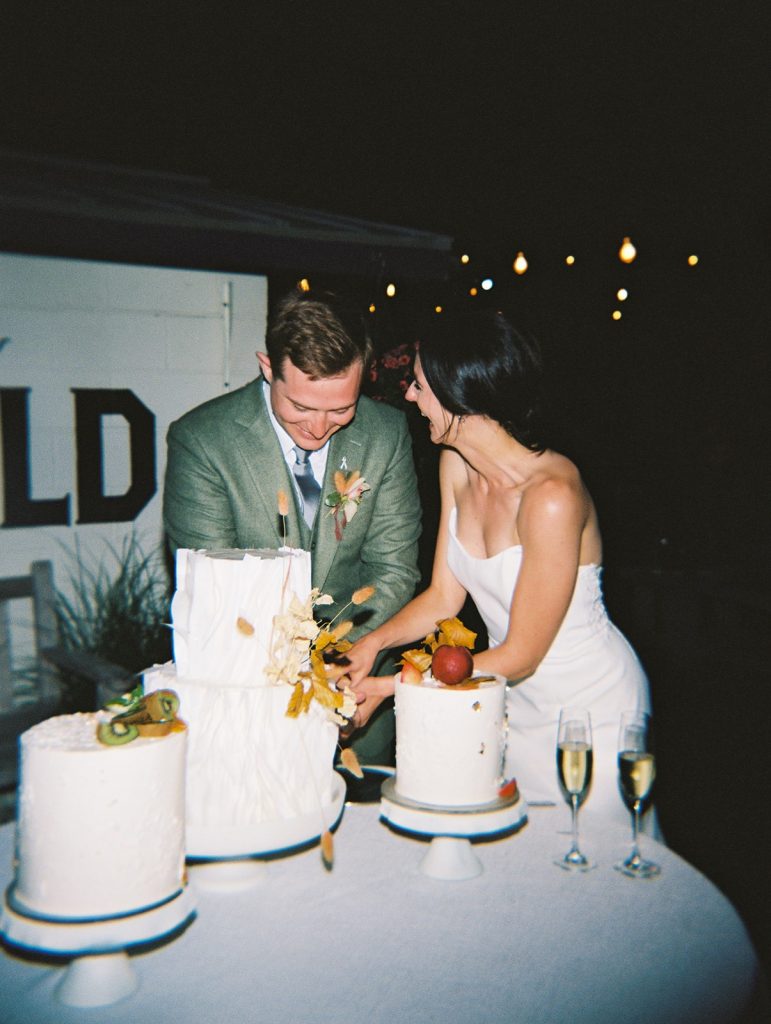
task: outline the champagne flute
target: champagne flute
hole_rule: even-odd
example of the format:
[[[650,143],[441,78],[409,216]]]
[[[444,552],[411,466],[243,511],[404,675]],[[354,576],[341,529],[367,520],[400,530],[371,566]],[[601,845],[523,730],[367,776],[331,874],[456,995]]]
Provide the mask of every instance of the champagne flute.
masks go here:
[[[653,878],[660,874],[660,866],[642,856],[639,849],[638,842],[641,812],[647,805],[655,777],[655,757],[652,751],[650,716],[644,712],[629,711],[622,713],[618,741],[618,761],[621,791],[625,802],[633,816],[633,836],[632,849],[626,860],[615,865],[616,869],[629,877],[638,878]]]
[[[571,848],[562,859],[554,862],[560,867],[569,871],[590,871],[594,866],[578,848],[578,809],[585,799],[591,782],[593,759],[591,724],[589,712],[583,709],[566,707],[560,713],[557,742],[557,768],[561,789],[571,807],[572,829],[572,841]]]

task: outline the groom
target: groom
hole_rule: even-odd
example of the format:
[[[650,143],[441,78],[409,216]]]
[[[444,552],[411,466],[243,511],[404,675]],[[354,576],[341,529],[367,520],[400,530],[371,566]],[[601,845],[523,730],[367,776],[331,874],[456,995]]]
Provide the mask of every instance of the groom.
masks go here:
[[[412,597],[418,577],[417,560],[420,508],[409,433],[403,413],[359,395],[363,375],[368,369],[372,351],[363,316],[335,295],[293,292],[281,301],[267,324],[266,353],[256,353],[263,375],[243,388],[208,401],[170,425],[167,437],[168,452],[163,501],[165,530],[172,548],[277,548],[284,543],[311,551],[313,585],[336,600],[324,612],[331,619],[360,586],[375,585],[375,595],[360,609],[371,614],[361,625],[369,631],[391,616]],[[362,763],[393,764],[393,712],[383,705],[364,730],[358,731],[353,745]],[[357,470],[366,484],[350,522],[324,503],[336,490],[334,476],[338,470],[348,477]],[[278,509],[279,490],[292,497],[284,539]]]

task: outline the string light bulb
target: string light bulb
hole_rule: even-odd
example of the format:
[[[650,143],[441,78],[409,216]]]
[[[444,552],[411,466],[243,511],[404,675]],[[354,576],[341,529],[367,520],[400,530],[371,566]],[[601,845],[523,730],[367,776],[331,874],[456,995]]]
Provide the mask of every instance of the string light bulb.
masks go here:
[[[490,291],[494,285],[494,281],[490,278],[486,278],[481,281],[481,288],[485,291]]]
[[[613,311],[612,316],[612,320],[616,321],[620,320],[622,318],[622,314],[620,310],[617,309]]]
[[[389,283],[386,287],[386,294],[389,298],[393,298],[396,294],[396,287],[394,283]]]
[[[310,291],[310,281],[306,278],[302,278],[298,281],[297,285],[300,291],[306,293]]]
[[[465,265],[469,263],[470,261],[470,256],[465,253],[460,256],[460,260],[461,264]]]
[[[373,303],[371,303],[368,308],[369,308],[369,311],[371,314],[375,313],[376,309],[376,305]]]
[[[692,267],[697,265],[699,261],[699,257],[695,254],[690,254],[687,259],[688,265]]]
[[[519,251],[512,265],[514,272],[519,275],[524,274],[528,268],[528,262],[523,252]]]
[[[565,259],[565,263],[569,266],[573,266],[575,262],[575,257],[572,255],[568,255]]]
[[[631,264],[636,257],[637,251],[629,236],[625,236],[618,253],[619,259],[626,264]]]
[[[616,296],[619,301],[625,301],[628,297],[628,292],[626,288],[621,288],[617,291]]]
[[[435,308],[435,314],[439,314],[443,312],[443,307],[440,305],[436,305]]]
[[[474,286],[472,286],[469,290],[469,295],[473,297],[475,297],[478,293],[478,289]]]

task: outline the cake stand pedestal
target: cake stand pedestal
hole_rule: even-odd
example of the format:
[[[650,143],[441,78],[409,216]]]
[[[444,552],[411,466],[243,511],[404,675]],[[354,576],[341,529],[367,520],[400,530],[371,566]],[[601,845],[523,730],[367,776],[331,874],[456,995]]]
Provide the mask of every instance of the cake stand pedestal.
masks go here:
[[[0,931],[10,944],[32,952],[72,958],[55,989],[55,998],[61,1003],[76,1007],[93,1007],[110,1005],[133,994],[139,983],[127,953],[127,948],[162,938],[180,927],[195,914],[195,903],[187,886],[163,904],[120,917],[88,920],[51,919],[27,912],[15,897],[12,885],[6,893],[0,924]]]
[[[405,831],[432,837],[428,850],[418,866],[421,872],[431,877],[446,880],[466,880],[477,876],[484,870],[470,843],[472,838],[492,837],[497,834],[517,830],[527,821],[527,804],[517,792],[511,797],[498,799],[490,803],[476,806],[446,807],[418,803],[403,797],[396,790],[394,777],[383,782],[381,793],[381,816],[390,824]]]
[[[319,839],[324,830],[333,828],[341,818],[346,792],[345,781],[335,771],[330,800],[313,812],[293,818],[237,827],[217,826],[188,826],[186,838],[189,877],[200,890],[216,892],[240,892],[261,884],[268,876],[269,860],[289,853]]]

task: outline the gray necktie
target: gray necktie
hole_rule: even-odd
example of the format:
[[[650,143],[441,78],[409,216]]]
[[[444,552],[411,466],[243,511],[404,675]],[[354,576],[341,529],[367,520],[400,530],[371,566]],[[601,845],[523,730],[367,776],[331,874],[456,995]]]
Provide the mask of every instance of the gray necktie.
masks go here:
[[[303,513],[307,525],[312,527],[319,502],[321,488],[315,477],[309,460],[311,452],[294,445],[293,450],[297,461],[293,467],[293,472],[298,484],[303,500]]]

